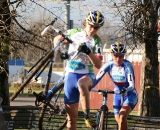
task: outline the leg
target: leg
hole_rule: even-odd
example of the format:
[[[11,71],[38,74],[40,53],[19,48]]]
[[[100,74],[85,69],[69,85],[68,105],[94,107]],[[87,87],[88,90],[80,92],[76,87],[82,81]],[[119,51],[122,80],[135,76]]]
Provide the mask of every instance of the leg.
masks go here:
[[[90,100],[89,91],[93,83],[93,81],[91,77],[86,75],[82,77],[78,80],[78,88],[80,95],[80,99],[82,106],[82,110],[83,108],[85,121],[87,127],[92,128],[96,127],[96,123],[92,121],[89,119],[90,115]]]
[[[78,116],[78,103],[74,103],[76,104],[66,104],[66,109],[68,122],[67,123],[67,130],[76,130],[76,124]]]
[[[138,99],[137,95],[134,91],[132,92],[128,92],[127,97],[126,95],[122,108],[121,105],[121,98],[120,94],[118,97],[118,95],[114,95],[114,100],[113,102],[114,106],[114,110],[115,118],[118,124],[118,130],[127,130],[128,125],[127,124],[127,118],[131,111],[133,110],[136,105],[138,101]]]
[[[118,130],[127,130],[128,128],[127,121],[127,117],[132,110],[130,106],[127,104],[123,105],[123,106],[120,110],[119,114],[117,114],[116,113],[115,118],[118,124]]]
[[[80,95],[80,99],[82,107],[83,110],[86,115],[86,118],[89,118],[89,113],[90,105],[89,94],[89,90],[92,85],[92,79],[88,76],[84,76],[78,80],[78,88]]]
[[[69,106],[67,105],[68,106],[68,118],[69,118],[69,121],[71,117],[70,116],[72,116],[73,111],[72,110],[74,110],[73,108],[75,107],[76,110],[75,110],[76,112],[75,111],[73,116],[75,116],[76,117],[75,113],[78,113],[78,102],[79,102],[79,96],[80,96],[81,102],[82,103],[82,108],[85,114],[85,117],[88,117],[89,118],[89,111],[90,111],[90,102],[89,102],[89,89],[90,89],[90,87],[92,86],[92,83],[93,82],[91,77],[95,77],[95,75],[94,74],[90,74],[91,75],[91,77],[85,74],[75,74],[75,73],[69,73],[65,75],[65,85],[64,86],[65,95],[64,98],[65,98],[65,104],[73,104],[73,108],[72,107],[71,105],[69,105]],[[68,123],[68,127],[70,127],[69,125],[72,125],[72,123]],[[77,105],[75,106],[74,105],[77,103]],[[69,109],[71,107],[71,109]],[[73,81],[71,82],[71,81]],[[69,110],[70,110],[70,111]],[[70,114],[71,113],[71,114]],[[74,124],[73,125],[74,125]],[[72,126],[71,126],[72,127]]]
[[[76,130],[76,123],[78,115],[78,111],[79,97],[79,93],[77,84],[79,77],[83,77],[82,76],[74,73],[66,73],[65,77],[64,92],[64,101],[66,105],[66,110],[68,122],[67,123],[67,130]]]

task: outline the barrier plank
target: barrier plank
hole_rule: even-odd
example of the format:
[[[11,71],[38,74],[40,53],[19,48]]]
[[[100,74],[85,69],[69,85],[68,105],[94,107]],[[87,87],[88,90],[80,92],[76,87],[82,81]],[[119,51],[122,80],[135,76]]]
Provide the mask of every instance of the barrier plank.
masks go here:
[[[39,113],[41,108],[40,107],[30,106],[3,106],[3,113],[6,123],[8,127],[8,130],[16,130],[20,129],[27,130],[38,129],[38,127]],[[133,115],[129,115],[128,118],[128,122],[129,130],[160,130],[160,118],[156,117],[142,117]],[[111,112],[109,112],[108,119],[108,130],[117,130],[118,127],[114,117],[114,114]],[[81,110],[78,114],[77,129],[78,130],[88,130],[84,124],[83,113]],[[91,112],[91,118],[95,120],[96,118],[96,110],[92,111]],[[58,116],[56,117],[55,115],[55,118],[59,118]],[[53,124],[55,125],[54,122]],[[52,129],[51,127],[50,129]],[[46,123],[47,125],[47,122]]]

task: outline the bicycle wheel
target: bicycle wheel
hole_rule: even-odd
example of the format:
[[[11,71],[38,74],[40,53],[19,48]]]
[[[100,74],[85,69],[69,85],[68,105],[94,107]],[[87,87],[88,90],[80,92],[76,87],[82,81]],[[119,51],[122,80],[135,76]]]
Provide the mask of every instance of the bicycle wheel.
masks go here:
[[[57,99],[57,95],[59,95],[59,92],[63,89],[64,85],[64,83],[60,83],[57,87],[55,91],[53,92],[51,96],[47,102],[48,103],[43,103],[43,105],[40,113],[39,120],[39,130],[64,130],[62,129],[66,126],[67,122],[66,115],[63,111],[65,107],[63,99],[62,95],[61,97],[60,95]],[[52,109],[53,108],[55,109]]]
[[[40,69],[47,61],[48,59],[52,57],[54,52],[53,51],[49,51],[51,52],[47,53],[47,55],[43,58],[42,59],[30,73],[27,77],[24,82],[17,90],[10,98],[11,101],[13,101],[17,96],[29,82]]]
[[[102,105],[101,112],[100,119],[98,127],[98,130],[107,130],[108,118],[108,107],[104,105],[103,107]]]

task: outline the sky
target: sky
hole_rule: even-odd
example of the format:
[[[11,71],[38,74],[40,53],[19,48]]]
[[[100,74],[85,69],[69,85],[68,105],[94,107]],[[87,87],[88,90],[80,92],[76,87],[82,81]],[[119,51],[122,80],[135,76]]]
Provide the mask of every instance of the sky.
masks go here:
[[[23,0],[23,2],[18,6],[17,11],[17,20],[21,22],[19,23],[27,29],[31,29],[33,26],[38,25],[43,23],[42,27],[42,31],[45,27],[48,24],[56,18],[59,20],[53,25],[63,31],[66,30],[66,18],[65,20],[66,12],[65,13],[66,6],[65,8],[66,1],[62,0],[51,1],[41,0]],[[119,14],[115,11],[116,9],[114,5],[114,0],[83,0],[85,1],[71,1],[70,4],[70,20],[73,20],[74,25],[73,28],[83,28],[83,24],[82,23],[88,11],[98,10],[99,11],[104,15],[105,21],[103,28],[102,30],[101,28],[101,33],[113,37],[110,37],[111,41],[114,37],[121,37],[122,33],[121,33],[116,29],[120,26],[122,27],[122,24],[120,25],[120,20]],[[115,0],[116,1],[121,1],[119,0]],[[115,4],[118,5],[118,2]]]
[[[120,22],[119,21],[117,16],[116,18],[113,14],[113,13],[115,9],[110,7],[113,6],[113,2],[109,2],[114,0],[83,0],[85,1],[79,0],[81,1],[71,1],[70,4],[70,19],[73,20],[74,20],[74,24],[82,24],[82,22],[86,15],[88,11],[98,10],[99,11],[104,15],[105,19],[107,22],[112,24]],[[31,22],[41,19],[45,21],[49,21],[46,19],[50,19],[51,22],[55,17],[59,18],[57,19],[64,22],[67,20],[65,19],[66,13],[66,8],[65,3],[67,3],[63,0],[50,1],[42,0],[35,0],[31,1],[29,0],[25,0],[25,7],[27,4],[30,11],[30,15],[29,15]],[[28,15],[28,12],[25,14]],[[25,12],[25,11],[26,10],[22,11]]]

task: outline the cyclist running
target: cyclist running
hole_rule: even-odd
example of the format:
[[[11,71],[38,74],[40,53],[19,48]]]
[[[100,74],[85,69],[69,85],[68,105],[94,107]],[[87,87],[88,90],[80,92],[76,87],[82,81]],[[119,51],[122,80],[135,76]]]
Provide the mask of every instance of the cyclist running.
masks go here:
[[[97,33],[99,29],[103,26],[104,22],[104,16],[98,11],[89,11],[84,21],[83,20],[84,29],[75,29],[67,30],[66,35],[67,33],[68,37],[74,42],[71,44],[69,44],[68,55],[62,57],[67,57],[68,59],[67,64],[65,69],[66,73],[65,72],[64,96],[65,94],[64,99],[66,106],[67,118],[68,120],[67,125],[67,129],[70,130],[76,130],[76,123],[78,116],[78,109],[79,99],[80,99],[82,107],[84,114],[85,122],[87,126],[87,127],[91,128],[95,127],[95,123],[92,122],[89,118],[90,114],[90,110],[89,91],[94,83],[96,77],[94,73],[93,67],[100,68],[102,64],[102,45],[101,40],[98,36]],[[57,43],[62,37],[63,36],[59,35],[54,38],[54,43]],[[79,53],[74,57],[75,52],[78,50]],[[64,43],[68,43],[65,40]]]
[[[97,83],[98,83],[105,74],[107,71],[110,77],[113,82],[114,86],[114,90],[120,92],[124,91],[124,100],[122,105],[121,102],[121,95],[114,94],[113,97],[113,106],[116,122],[117,120],[118,126],[118,130],[127,130],[127,117],[132,110],[133,110],[136,105],[138,101],[138,98],[134,83],[135,83],[134,70],[132,65],[128,60],[124,59],[124,56],[126,52],[126,48],[124,44],[116,42],[116,43],[111,45],[110,51],[112,55],[112,60],[109,61],[102,66],[96,77]]]

